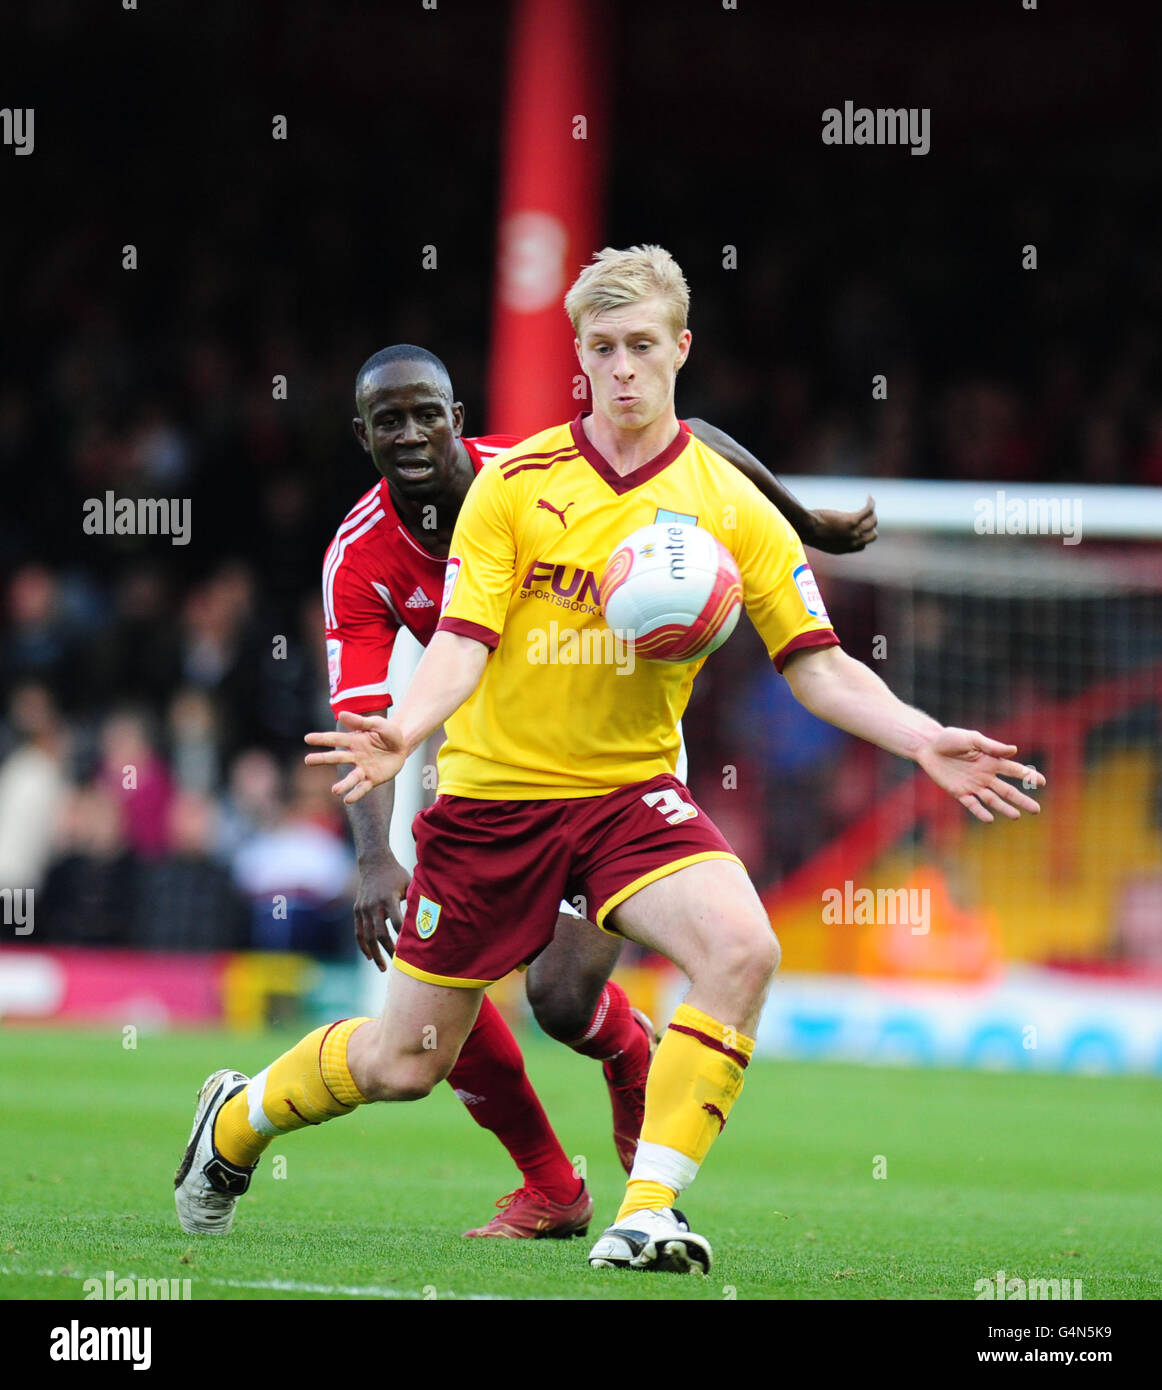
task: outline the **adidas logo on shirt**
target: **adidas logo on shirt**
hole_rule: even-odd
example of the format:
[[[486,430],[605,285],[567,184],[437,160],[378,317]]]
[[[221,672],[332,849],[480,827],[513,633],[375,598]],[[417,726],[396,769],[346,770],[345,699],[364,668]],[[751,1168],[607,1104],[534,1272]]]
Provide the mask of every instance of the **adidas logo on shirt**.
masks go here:
[[[424,592],[421,587],[417,586],[410,598],[405,602],[405,607],[409,609],[418,609],[435,606],[434,601],[429,598]]]

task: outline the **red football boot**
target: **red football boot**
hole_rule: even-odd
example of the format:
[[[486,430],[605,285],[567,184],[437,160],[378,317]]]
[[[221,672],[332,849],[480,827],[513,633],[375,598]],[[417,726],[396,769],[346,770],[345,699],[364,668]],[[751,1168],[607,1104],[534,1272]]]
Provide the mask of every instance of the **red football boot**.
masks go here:
[[[497,1201],[498,1213],[484,1226],[464,1232],[464,1237],[494,1237],[519,1239],[560,1238],[586,1235],[594,1208],[592,1199],[583,1183],[580,1194],[574,1202],[567,1204],[553,1202],[534,1188],[525,1186]]]
[[[603,1069],[610,1095],[613,1115],[613,1136],[619,1159],[627,1174],[631,1171],[644,1116],[646,1083],[649,1067],[659,1042],[653,1023],[642,1010],[632,1009],[632,1015],[646,1035],[649,1042],[646,1064],[632,1077],[625,1079],[610,1073],[618,1059],[603,1064]]]

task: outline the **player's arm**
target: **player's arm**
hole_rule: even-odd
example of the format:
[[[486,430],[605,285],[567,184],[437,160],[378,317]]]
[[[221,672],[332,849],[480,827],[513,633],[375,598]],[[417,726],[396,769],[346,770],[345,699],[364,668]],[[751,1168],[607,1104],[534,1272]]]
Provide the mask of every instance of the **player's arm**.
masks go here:
[[[328,549],[323,570],[323,601],[331,702],[337,718],[344,711],[383,716],[391,704],[388,677],[398,629],[393,610],[387,606],[354,552],[344,549],[337,537]],[[411,877],[390,850],[389,837],[395,789],[386,785],[347,810],[357,856],[358,884],[353,910],[355,937],[363,956],[385,971],[384,950],[390,955],[395,935],[402,925],[401,903]]]
[[[877,521],[873,500],[870,496],[862,510],[850,513],[826,509],[812,510],[805,508],[757,458],[726,433],[701,419],[688,419],[686,423],[693,434],[742,472],[791,524],[803,543],[826,552],[836,554],[858,552],[877,538]]]
[[[306,735],[306,743],[334,750],[306,755],[307,764],[352,765],[352,770],[331,789],[350,805],[364,799],[374,788],[394,780],[409,756],[465,702],[479,684],[490,651],[485,641],[438,629],[420,660],[405,698],[389,718],[361,716],[342,711],[339,732],[314,732]]]
[[[939,785],[981,821],[992,822],[994,810],[1014,820],[1024,811],[1036,815],[1039,804],[1003,777],[1022,779],[1025,786],[1044,786],[1043,775],[1011,758],[1018,750],[971,730],[945,727],[927,715],[903,703],[873,671],[835,646],[805,648],[788,655],[783,671],[797,700],[810,712],[840,728],[918,764]]]
[[[417,667],[404,700],[387,720],[340,713],[341,732],[309,733],[305,742],[333,750],[306,755],[307,764],[354,765],[332,790],[350,804],[361,800],[374,787],[394,779],[410,755],[477,690],[490,653],[500,641],[514,578],[516,551],[513,491],[501,468],[488,468],[476,476],[461,507],[450,547],[441,620]]]
[[[395,795],[394,782],[377,786],[360,801],[345,806],[356,850],[359,880],[354,912],[356,940],[363,955],[383,972],[387,967],[383,953],[392,954],[395,939],[385,923],[390,922],[396,934],[402,927],[402,905],[410,880],[410,874],[394,855],[389,842]],[[372,712],[371,717],[383,718],[387,712],[383,710]]]

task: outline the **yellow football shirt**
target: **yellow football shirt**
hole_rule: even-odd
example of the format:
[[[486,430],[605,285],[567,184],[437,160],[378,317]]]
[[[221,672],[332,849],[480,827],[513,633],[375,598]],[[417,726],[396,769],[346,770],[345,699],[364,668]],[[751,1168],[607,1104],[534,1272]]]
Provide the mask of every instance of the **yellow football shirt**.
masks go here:
[[[586,437],[580,417],[531,437],[480,471],[469,489],[451,543],[440,629],[478,638],[493,649],[476,692],[446,721],[447,739],[438,757],[440,793],[489,800],[549,799],[598,795],[674,770],[679,748],[677,728],[700,665],[625,660],[627,651],[613,646],[597,586],[610,557],[629,533],[656,521],[676,520],[699,525],[716,536],[737,559],[747,611],[778,668],[797,647],[837,643],[795,531],[740,472],[681,425],[673,442],[659,456],[621,478]]]

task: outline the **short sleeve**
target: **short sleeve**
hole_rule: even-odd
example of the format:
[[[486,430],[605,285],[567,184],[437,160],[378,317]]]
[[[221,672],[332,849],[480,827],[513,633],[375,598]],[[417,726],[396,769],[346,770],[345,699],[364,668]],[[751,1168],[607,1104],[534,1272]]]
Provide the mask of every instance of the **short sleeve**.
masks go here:
[[[501,635],[512,593],[515,569],[516,543],[513,509],[513,487],[496,467],[483,468],[472,483],[459,515],[451,542],[440,621],[437,630],[472,637],[495,649]]]
[[[325,632],[331,705],[336,717],[341,710],[363,714],[389,708],[392,702],[388,692],[388,669],[398,628],[383,599],[356,566],[341,563],[329,583],[324,581]]]
[[[737,545],[731,546],[742,575],[747,611],[779,672],[791,653],[804,647],[839,645],[801,543],[789,522],[750,485],[737,511]]]

